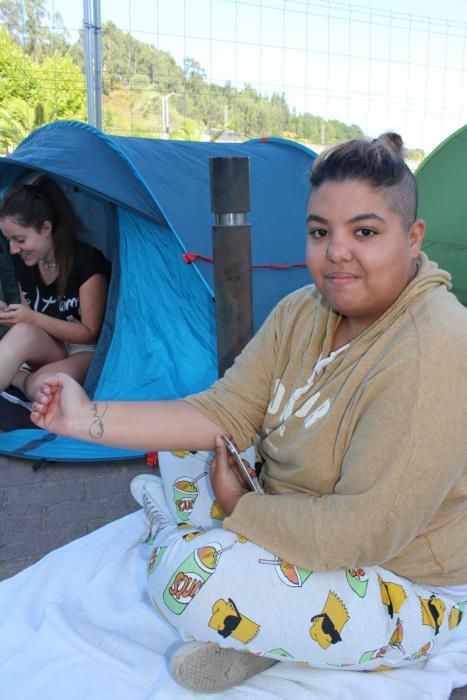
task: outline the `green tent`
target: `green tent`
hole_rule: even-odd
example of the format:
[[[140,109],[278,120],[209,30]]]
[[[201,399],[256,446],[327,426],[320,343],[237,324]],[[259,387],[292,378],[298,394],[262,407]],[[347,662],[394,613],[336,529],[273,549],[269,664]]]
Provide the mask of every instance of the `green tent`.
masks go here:
[[[431,259],[438,263],[440,267],[450,272],[453,280],[453,291],[461,302],[467,306],[467,125],[454,133],[438,146],[422,163],[415,174],[419,189],[419,216],[427,221],[427,231],[423,248]]]

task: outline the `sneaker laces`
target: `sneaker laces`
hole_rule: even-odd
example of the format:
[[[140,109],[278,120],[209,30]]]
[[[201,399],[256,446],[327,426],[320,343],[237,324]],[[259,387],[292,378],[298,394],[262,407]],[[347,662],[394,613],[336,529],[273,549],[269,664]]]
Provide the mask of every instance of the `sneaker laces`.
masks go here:
[[[150,496],[146,490],[143,490],[142,497],[142,503],[146,518],[146,525],[147,529],[144,536],[144,541],[148,542],[152,542],[159,532],[162,529],[168,526],[171,522],[169,518],[155,505],[154,501]]]

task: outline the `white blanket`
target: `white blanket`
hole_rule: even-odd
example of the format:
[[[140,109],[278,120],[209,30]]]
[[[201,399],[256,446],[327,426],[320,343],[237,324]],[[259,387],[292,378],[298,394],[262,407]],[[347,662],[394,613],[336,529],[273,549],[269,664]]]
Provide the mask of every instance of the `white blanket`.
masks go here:
[[[176,632],[154,612],[145,594],[145,547],[138,545],[143,531],[142,510],[123,518],[46,556],[43,560],[12,578],[0,583],[0,698],[4,700],[166,700],[202,697],[178,687],[167,673],[167,661],[170,651],[180,643]],[[448,699],[453,688],[467,685],[467,624],[464,618],[448,647],[436,658],[428,659],[423,670],[418,668],[369,673],[350,671],[322,671],[281,662],[237,688],[210,697],[249,700],[305,700],[312,699],[340,700],[366,698],[394,700]]]

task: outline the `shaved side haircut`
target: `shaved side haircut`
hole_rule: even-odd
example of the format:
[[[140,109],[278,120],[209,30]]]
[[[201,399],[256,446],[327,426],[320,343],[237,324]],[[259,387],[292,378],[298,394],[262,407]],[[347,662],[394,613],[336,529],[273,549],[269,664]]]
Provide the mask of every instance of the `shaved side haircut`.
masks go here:
[[[366,182],[374,188],[382,191],[387,196],[389,205],[401,217],[404,227],[408,232],[417,217],[418,193],[416,180],[403,158],[403,143],[400,135],[392,132],[385,134],[374,140],[354,139],[326,150],[315,160],[310,179],[312,187],[317,189],[326,181],[342,182],[355,179]]]

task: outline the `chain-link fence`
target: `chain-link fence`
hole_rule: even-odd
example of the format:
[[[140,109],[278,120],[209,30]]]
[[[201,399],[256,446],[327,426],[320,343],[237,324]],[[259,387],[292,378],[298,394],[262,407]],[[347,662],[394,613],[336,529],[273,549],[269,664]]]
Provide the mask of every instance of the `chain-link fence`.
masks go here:
[[[323,0],[128,0],[92,0],[100,8],[100,23],[85,21],[92,34],[101,38],[101,56],[87,76],[102,78],[102,129],[113,134],[198,140],[239,140],[260,136],[281,136],[319,147],[365,133],[372,137],[387,129],[401,132],[416,161],[464,123],[467,112],[467,23],[372,9],[359,5]],[[30,130],[51,120],[74,118],[87,121],[90,92],[86,93],[83,6],[63,0],[0,0],[0,96],[0,137],[3,153],[13,148]]]

